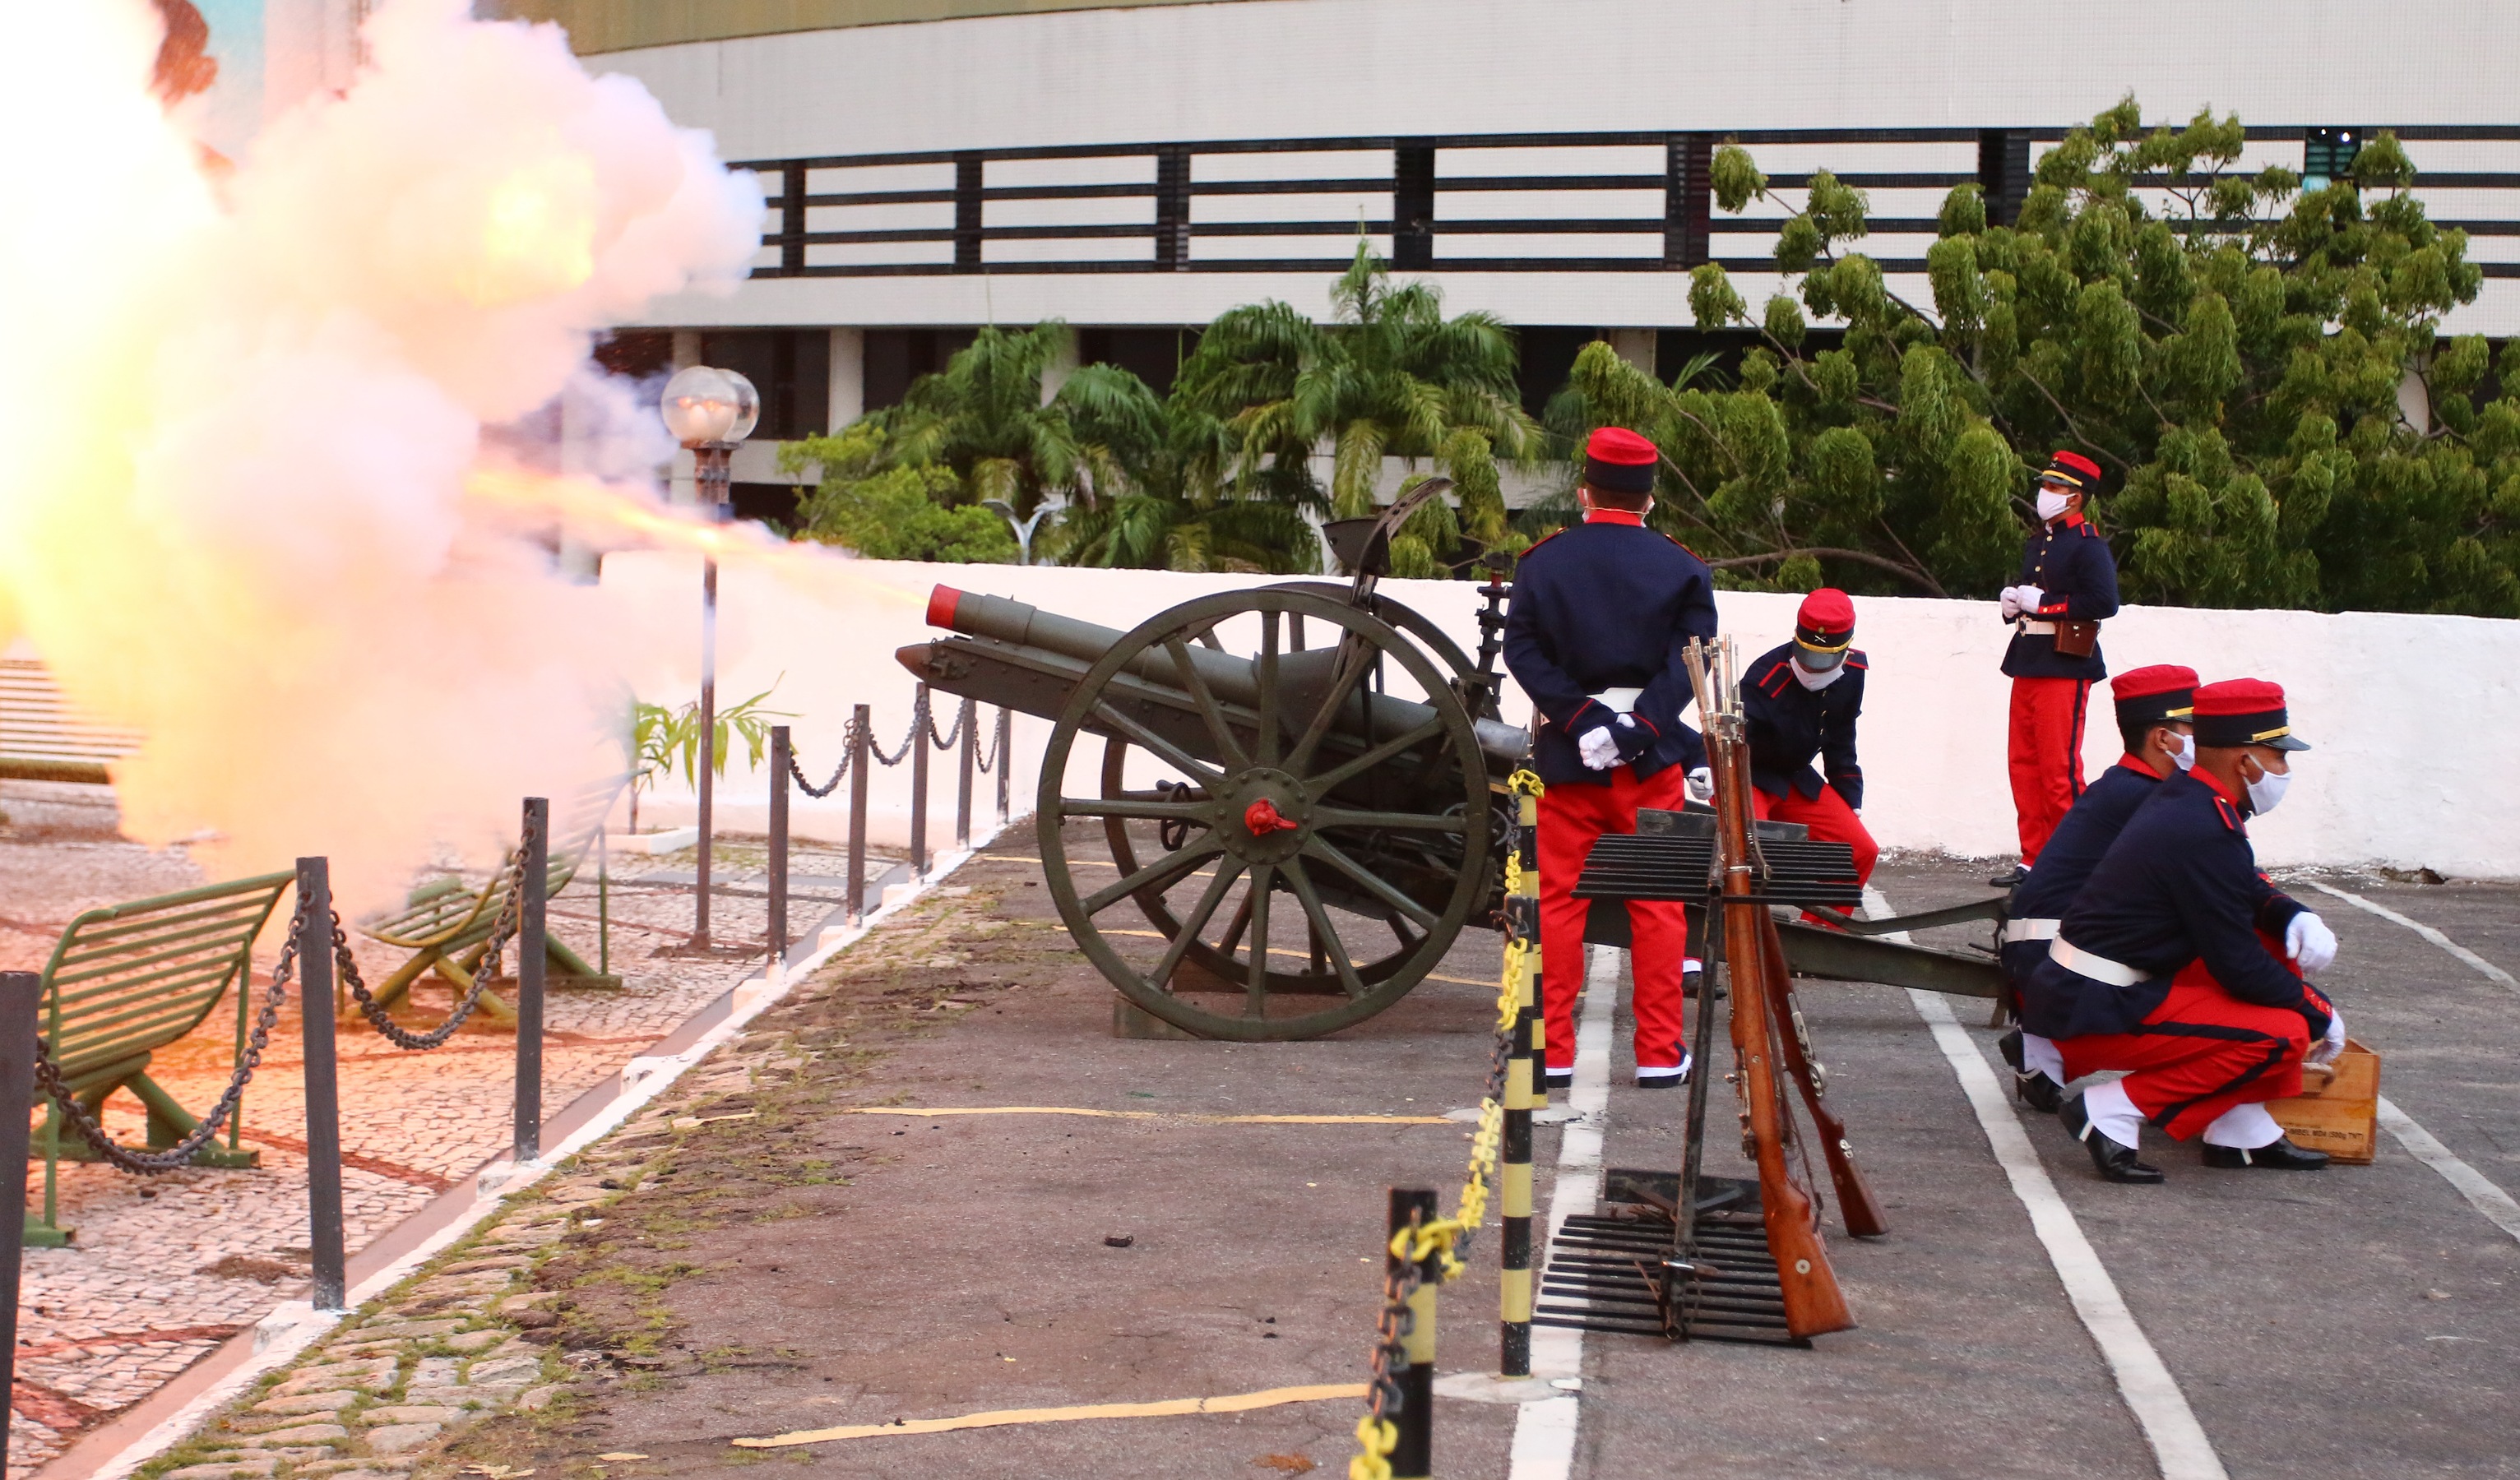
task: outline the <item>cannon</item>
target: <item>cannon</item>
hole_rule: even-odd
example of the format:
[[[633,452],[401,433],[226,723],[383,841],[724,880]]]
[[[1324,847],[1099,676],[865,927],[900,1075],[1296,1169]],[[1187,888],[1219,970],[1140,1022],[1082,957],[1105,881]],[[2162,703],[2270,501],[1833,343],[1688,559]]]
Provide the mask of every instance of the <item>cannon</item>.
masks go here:
[[[1197,1037],[1246,1041],[1295,1040],[1334,1032],[1382,1012],[1437,968],[1466,924],[1490,921],[1502,902],[1503,842],[1512,808],[1506,784],[1529,751],[1529,732],[1499,719],[1499,658],[1508,587],[1499,574],[1485,582],[1475,659],[1431,620],[1375,589],[1388,538],[1437,479],[1364,527],[1334,531],[1353,582],[1297,581],[1199,597],[1122,631],[998,597],[936,587],[927,620],[955,635],[898,649],[897,660],[930,688],[1053,721],[1041,767],[1036,823],[1044,883],[1080,951],[1138,1008]],[[1997,996],[1995,964],[1885,941],[1788,928],[1796,972]],[[1907,924],[1951,922],[1847,922],[1865,938]],[[2000,919],[1994,903],[1969,909],[1968,918]],[[1071,788],[1071,769],[1095,780]]]
[[[1362,570],[1352,583],[1299,581],[1199,597],[1123,632],[995,597],[936,588],[927,619],[956,635],[899,650],[898,660],[931,688],[1047,718],[1055,727],[1043,759],[1036,821],[1045,884],[1080,950],[1137,1007],[1198,1037],[1250,1041],[1310,1038],[1360,1022],[1391,1006],[1438,966],[1465,924],[1488,921],[1500,901],[1507,780],[1528,751],[1528,732],[1499,721],[1497,659],[1507,586],[1490,579],[1476,660],[1425,616],[1376,591],[1378,541],[1416,507],[1415,497],[1387,512],[1351,559]],[[1100,742],[1099,784],[1070,795],[1070,762]]]

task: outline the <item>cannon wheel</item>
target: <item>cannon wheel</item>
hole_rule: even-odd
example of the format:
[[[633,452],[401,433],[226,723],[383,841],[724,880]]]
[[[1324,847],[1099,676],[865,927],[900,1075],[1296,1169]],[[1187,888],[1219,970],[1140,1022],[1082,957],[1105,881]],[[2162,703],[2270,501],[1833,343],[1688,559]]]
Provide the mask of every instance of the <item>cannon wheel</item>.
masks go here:
[[[1129,633],[1084,677],[1057,723],[1044,757],[1037,818],[1047,885],[1074,940],[1117,989],[1144,1009],[1201,1037],[1259,1042],[1316,1037],[1365,1020],[1396,1002],[1436,966],[1489,892],[1489,784],[1472,720],[1440,666],[1385,620],[1322,592],[1266,588],[1206,597],[1165,611]],[[1153,650],[1188,671],[1188,647],[1243,613],[1259,617],[1256,710],[1231,711],[1199,683],[1184,697],[1205,732],[1194,751],[1151,730],[1115,699],[1115,682]],[[1377,658],[1398,665],[1427,697],[1434,719],[1362,751],[1328,740],[1328,719],[1374,670]],[[1125,792],[1116,783],[1121,748],[1104,750],[1105,795],[1067,797],[1063,780],[1076,743],[1090,734],[1138,746],[1186,779],[1160,792]],[[1299,615],[1339,634],[1334,679],[1318,698],[1296,695],[1280,671],[1288,617]],[[1359,846],[1372,837],[1423,837],[1447,846],[1459,862],[1419,873],[1406,889],[1375,872],[1383,853]],[[1118,879],[1088,891],[1078,884],[1078,865],[1101,862],[1071,856],[1067,823],[1090,820],[1120,835]],[[1328,793],[1377,770],[1420,782],[1401,810],[1363,810]],[[1128,900],[1159,924],[1165,944],[1151,966],[1130,960],[1107,912]],[[1153,823],[1180,840],[1141,867],[1124,828],[1128,822]],[[1361,927],[1395,935],[1397,944],[1360,962]],[[1252,831],[1245,816],[1265,800],[1289,827]],[[1274,970],[1269,959],[1319,953],[1320,971]],[[1225,1010],[1185,994],[1239,994]]]

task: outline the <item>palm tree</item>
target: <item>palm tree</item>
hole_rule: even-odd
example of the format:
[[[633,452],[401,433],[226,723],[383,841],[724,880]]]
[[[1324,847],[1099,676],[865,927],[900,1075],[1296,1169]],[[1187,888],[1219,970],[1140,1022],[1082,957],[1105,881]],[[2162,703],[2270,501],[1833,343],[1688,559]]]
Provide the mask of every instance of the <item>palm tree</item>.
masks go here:
[[[1481,311],[1444,318],[1439,289],[1423,283],[1392,284],[1386,264],[1363,242],[1333,292],[1335,321],[1324,326],[1278,301],[1233,309],[1213,323],[1183,369],[1173,394],[1173,445],[1190,488],[1235,492],[1319,513],[1357,517],[1375,509],[1374,484],[1386,455],[1426,462],[1456,480],[1463,525],[1474,538],[1494,543],[1508,532],[1498,469],[1500,459],[1526,466],[1539,458],[1542,428],[1519,405],[1514,334],[1499,318]],[[1308,463],[1326,443],[1331,452],[1331,484],[1325,495]],[[1439,527],[1449,519],[1430,509],[1428,516]]]
[[[1042,393],[1050,366],[1066,358],[1073,339],[1068,325],[1051,320],[1024,332],[986,328],[941,371],[915,381],[901,405],[879,414],[884,467],[942,466],[957,473],[966,501],[999,500],[1024,517],[1048,501],[1089,510],[1108,506],[1127,493],[1148,463],[1163,451],[1163,405],[1144,382],[1126,370],[1100,364],[1073,370],[1051,396]]]

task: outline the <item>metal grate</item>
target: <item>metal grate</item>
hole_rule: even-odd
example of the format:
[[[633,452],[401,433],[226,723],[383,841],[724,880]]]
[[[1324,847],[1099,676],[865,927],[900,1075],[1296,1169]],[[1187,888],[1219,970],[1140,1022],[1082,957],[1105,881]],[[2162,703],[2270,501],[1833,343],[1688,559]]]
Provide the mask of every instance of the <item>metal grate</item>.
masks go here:
[[[1534,1323],[1618,1334],[1810,1347],[1787,1331],[1778,1270],[1769,1249],[1755,1181],[1702,1176],[1697,1178],[1693,1236],[1683,1250],[1669,1210],[1677,1205],[1680,1173],[1610,1170],[1606,1180],[1608,1213],[1571,1216],[1553,1240],[1535,1305]]]

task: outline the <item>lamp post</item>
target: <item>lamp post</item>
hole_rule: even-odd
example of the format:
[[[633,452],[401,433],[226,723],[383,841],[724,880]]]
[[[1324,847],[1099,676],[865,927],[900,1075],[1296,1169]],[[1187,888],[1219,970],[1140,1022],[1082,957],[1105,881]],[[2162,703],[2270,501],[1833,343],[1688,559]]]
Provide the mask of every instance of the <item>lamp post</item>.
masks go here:
[[[659,407],[669,432],[695,456],[697,495],[714,522],[723,522],[729,515],[731,455],[735,445],[749,435],[758,421],[759,401],[753,385],[741,374],[705,366],[690,366],[678,372],[666,384]],[[695,928],[689,945],[698,950],[710,947],[711,862],[713,826],[715,654],[718,568],[713,550],[704,554],[698,777],[698,845]]]

